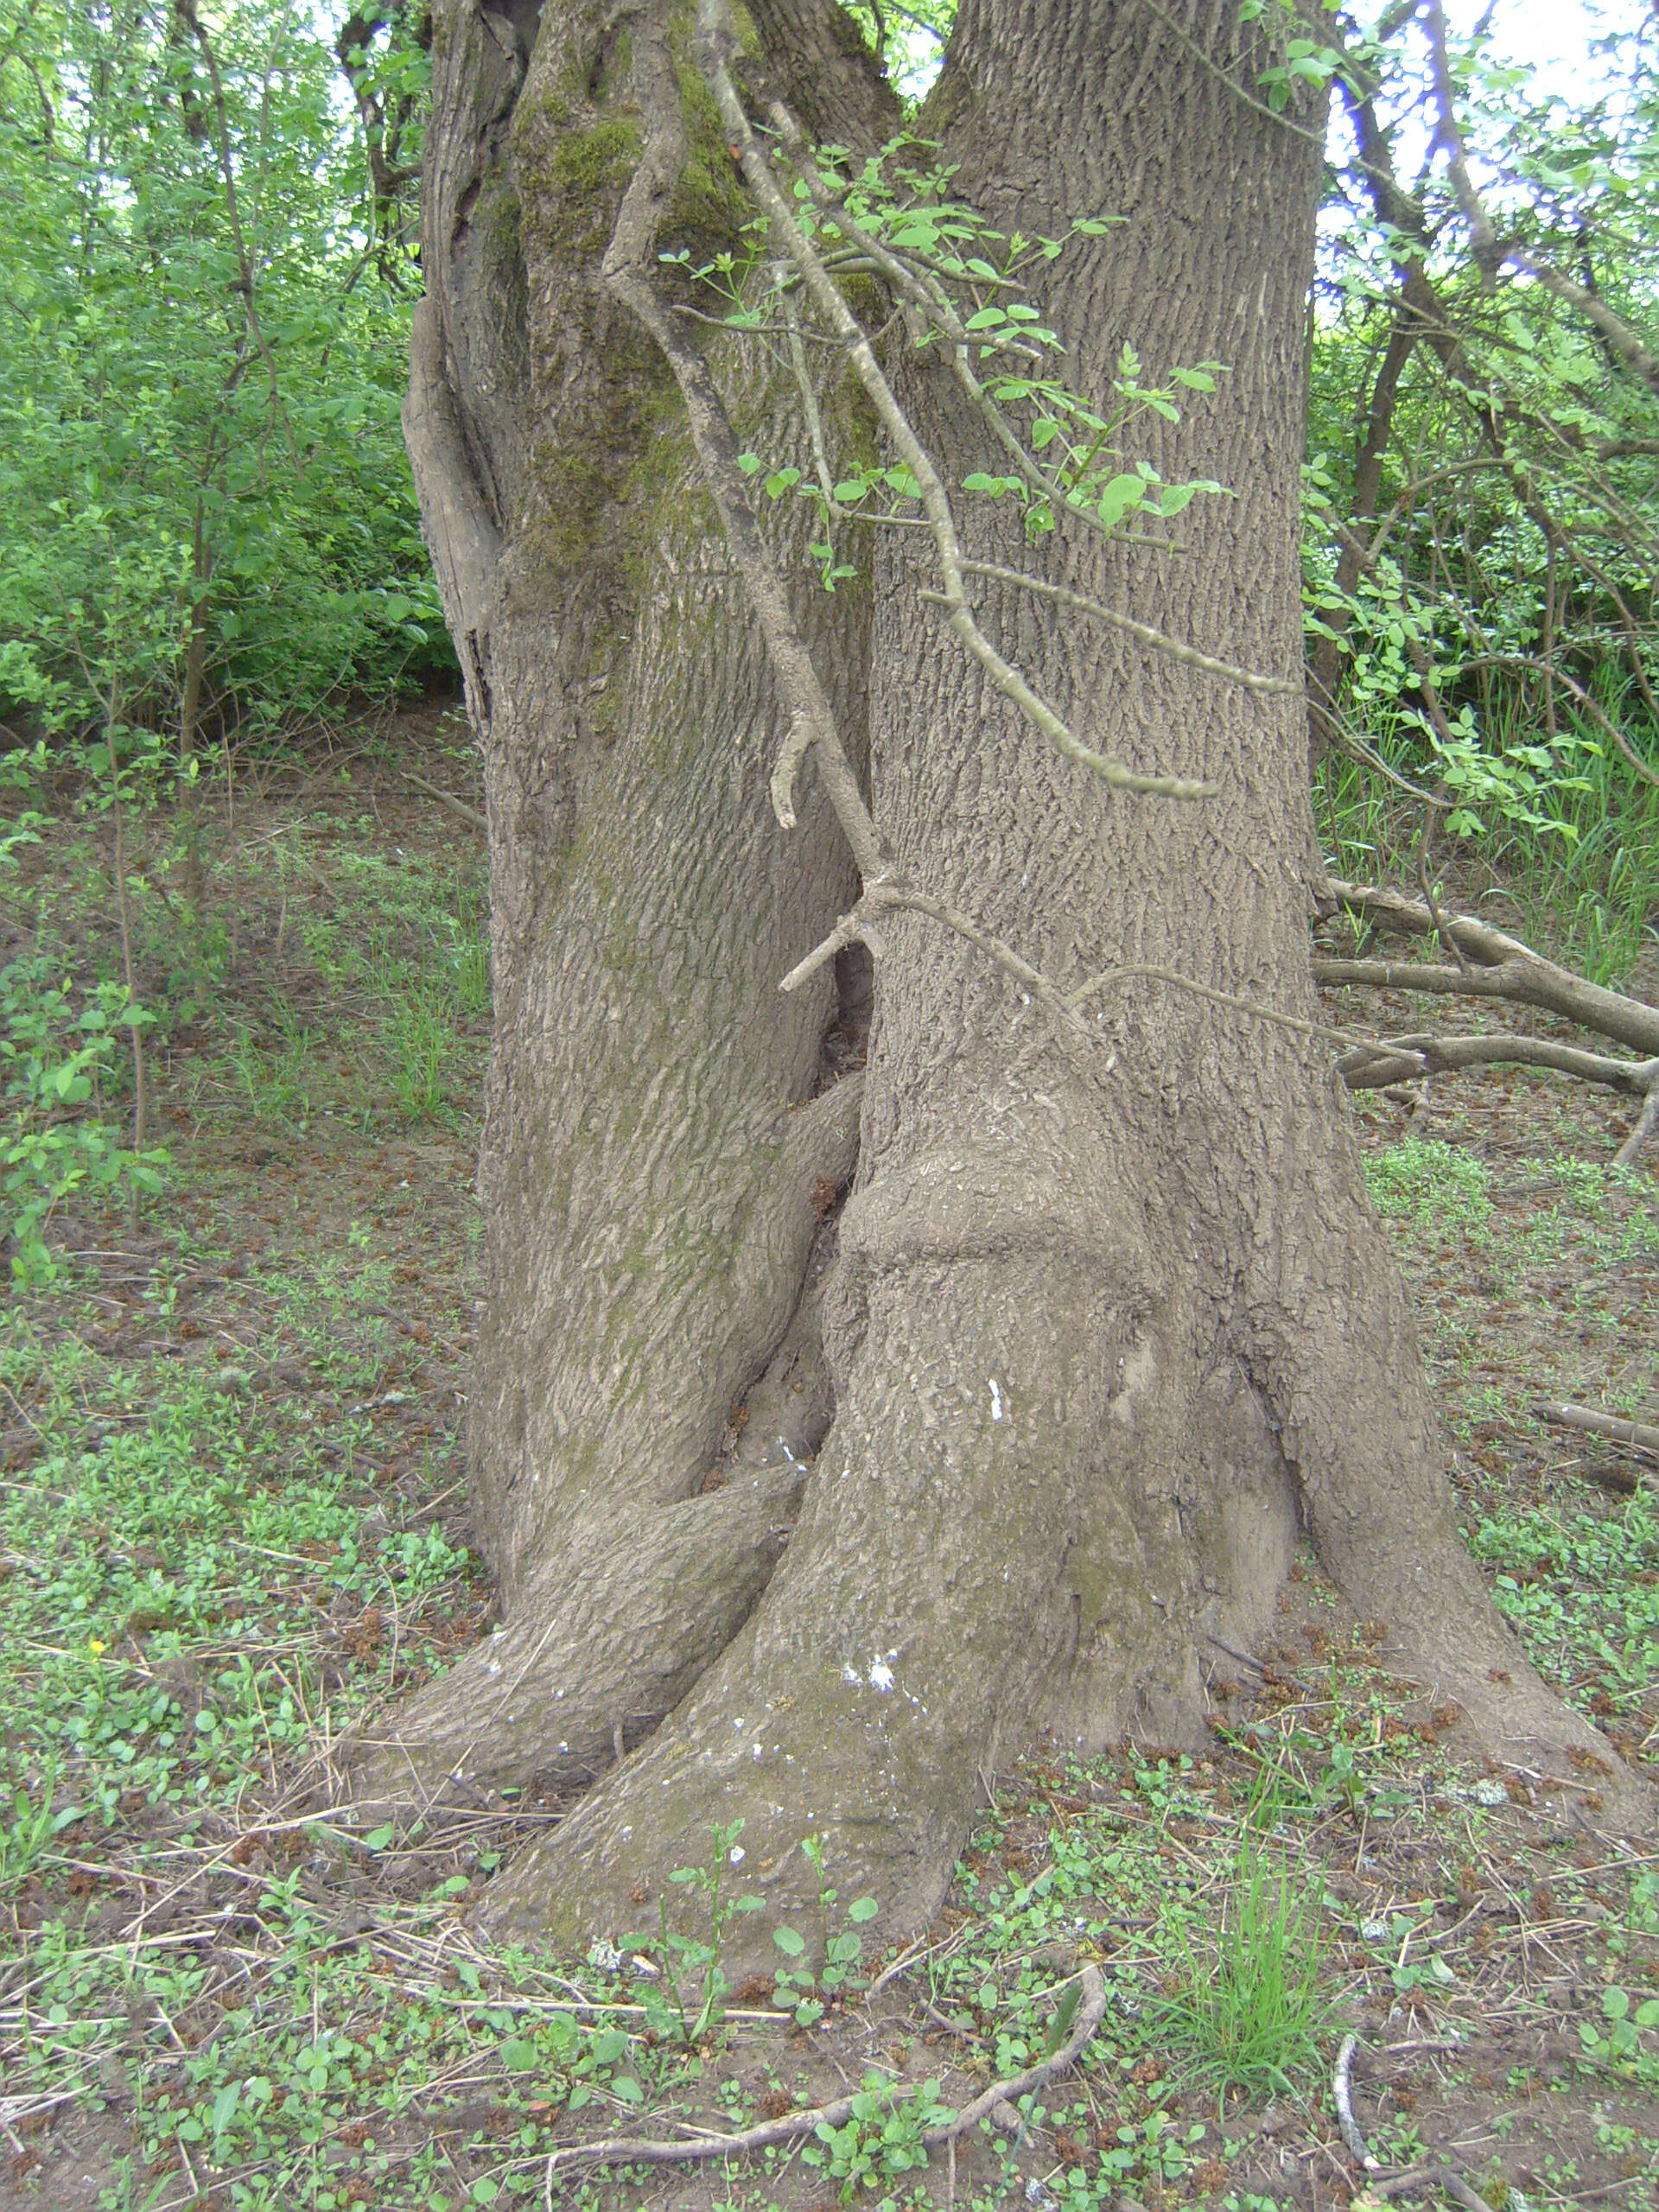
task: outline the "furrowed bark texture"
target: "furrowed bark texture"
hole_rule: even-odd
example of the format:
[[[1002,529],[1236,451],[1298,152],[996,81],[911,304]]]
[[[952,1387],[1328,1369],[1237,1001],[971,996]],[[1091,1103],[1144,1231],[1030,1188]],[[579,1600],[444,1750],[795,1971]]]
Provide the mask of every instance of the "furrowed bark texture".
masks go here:
[[[379,1749],[365,1747],[365,1796],[527,1778],[597,1779],[549,1837],[499,1878],[492,1910],[569,1941],[622,1934],[675,1867],[706,1859],[710,1822],[744,1821],[744,1873],[782,1912],[812,1902],[798,1845],[816,1834],[842,1897],[868,1891],[894,1933],[925,1923],[942,1896],[981,1778],[1039,1729],[1091,1751],[1130,1732],[1162,1743],[1197,1738],[1205,1669],[1269,1619],[1302,1524],[1360,1612],[1393,1624],[1402,1657],[1503,1757],[1605,1756],[1529,1671],[1459,1542],[1431,1408],[1395,1269],[1368,1208],[1346,1107],[1328,1051],[1147,981],[1109,985],[1088,1002],[1094,1046],[1062,1042],[1020,992],[958,938],[888,910],[868,1070],[824,1089],[821,1041],[835,1009],[827,980],[785,1001],[776,978],[831,925],[854,887],[820,805],[785,839],[764,797],[783,728],[751,621],[690,477],[665,375],[598,289],[596,271],[633,147],[626,40],[579,7],[550,16],[505,149],[469,214],[443,149],[487,143],[460,14],[445,19],[410,440],[442,575],[488,567],[474,601],[446,582],[485,744],[491,824],[498,1020],[482,1178],[490,1218],[489,1292],[472,1440],[480,1525],[507,1599],[505,1630],[395,1717]],[[1230,661],[1289,676],[1302,645],[1296,537],[1304,313],[1312,262],[1315,149],[1242,103],[1136,0],[965,0],[944,73],[918,128],[960,166],[955,185],[1004,229],[1057,236],[1073,215],[1122,219],[1054,264],[1046,303],[1077,389],[1108,394],[1131,343],[1150,378],[1205,359],[1229,364],[1178,427],[1154,422],[1133,448],[1173,480],[1213,476],[1234,496],[1201,499],[1147,543],[1009,535],[1007,507],[963,504],[969,555],[1041,572]],[[1221,796],[1195,807],[1126,798],[1057,757],[966,658],[918,594],[936,582],[918,533],[878,540],[874,590],[795,597],[899,869],[1075,987],[1103,969],[1158,965],[1286,1013],[1315,1014],[1306,944],[1306,724],[1299,702],[1255,695],[986,583],[979,619],[1090,745],[1145,770],[1215,779]],[[871,143],[892,126],[830,9],[754,9],[760,42],[816,135]],[[517,211],[525,340],[495,334],[489,405],[519,428],[486,423],[467,334],[469,286],[498,305],[513,296],[484,273],[480,209],[497,180]],[[895,365],[912,418],[954,474],[997,465],[933,353]],[[694,83],[686,92],[688,221],[705,238],[735,220],[728,175]],[[758,371],[721,370],[741,434],[769,455],[806,458],[789,408]],[[1199,0],[1188,39],[1230,56],[1237,23],[1230,0]],[[869,433],[829,377],[838,458]],[[751,1408],[736,1451],[719,1457],[733,1402]],[[856,1181],[837,1223],[819,1224],[824,1192]]]

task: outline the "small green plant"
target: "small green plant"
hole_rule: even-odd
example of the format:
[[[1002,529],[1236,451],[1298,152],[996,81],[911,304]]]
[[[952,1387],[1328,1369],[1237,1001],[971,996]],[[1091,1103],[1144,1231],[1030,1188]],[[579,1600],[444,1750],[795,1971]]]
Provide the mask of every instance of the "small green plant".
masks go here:
[[[1254,1831],[1247,1827],[1241,1841],[1234,1891],[1214,1943],[1199,1951],[1184,1920],[1171,1923],[1181,1988],[1147,2010],[1147,2024],[1154,2038],[1184,2059],[1192,2080],[1220,2091],[1235,2085],[1249,2091],[1289,2091],[1294,2076],[1319,2063],[1318,2036],[1325,2014],[1318,1984],[1323,1947],[1315,1891],[1294,1891],[1287,1867],[1271,1859]]]
[[[825,1876],[821,1838],[805,1839],[800,1847],[817,1876],[823,1962],[816,1974],[803,1963],[808,1943],[798,1930],[786,1925],[773,1930],[773,1941],[788,1962],[776,1971],[773,2003],[791,2012],[798,2026],[810,2026],[822,2018],[828,2005],[846,1987],[861,1963],[862,1941],[854,1929],[873,1919],[880,1910],[876,1899],[867,1896],[854,1899],[847,1908],[848,1928],[836,1929],[832,1923],[838,1894]]]
[[[665,1898],[659,1903],[658,1953],[664,1986],[647,1999],[647,2014],[654,2033],[695,2046],[719,2023],[732,1984],[721,1961],[722,1939],[734,1916],[760,1910],[765,1901],[754,1895],[732,1897],[726,1881],[727,1870],[741,1865],[744,1854],[738,1840],[745,1824],[741,1818],[729,1824],[711,1827],[711,1859],[706,1866],[676,1869],[670,1876],[671,1883],[702,1895],[708,1904],[709,1935],[690,1936],[670,1925]]]
[[[1491,1212],[1489,1172],[1483,1162],[1440,1140],[1408,1136],[1398,1145],[1366,1160],[1365,1172],[1373,1203],[1381,1215],[1414,1218],[1421,1228],[1438,1227],[1461,1232],[1484,1230]]]
[[[1614,1985],[1603,1992],[1600,2020],[1586,2019],[1580,2022],[1579,2033],[1586,2057],[1593,2063],[1611,2066],[1650,2086],[1659,2082],[1659,2062],[1643,2043],[1644,2033],[1659,2026],[1659,1997],[1636,2002],[1623,1986]]]
[[[926,2165],[928,2154],[924,2132],[950,2119],[950,2108],[941,2102],[941,2083],[931,2080],[912,2093],[899,2092],[880,2074],[867,2073],[847,2120],[838,2126],[821,2120],[815,2130],[817,2141],[802,2151],[803,2162],[823,2170],[841,2184],[841,2201],[849,2203],[861,2189],[872,2190]]]
[[[0,1123],[0,1231],[10,1240],[12,1274],[22,1282],[50,1282],[60,1270],[45,1242],[44,1230],[64,1200],[80,1188],[125,1197],[160,1190],[168,1155],[159,1148],[137,1151],[124,1147],[99,1114],[103,1094],[117,1084],[116,1040],[120,1031],[141,1029],[153,1019],[120,983],[100,983],[76,1014],[67,982],[50,979],[37,959],[16,962],[0,973],[0,1072],[3,1072],[4,1107]]]
[[[72,1805],[54,1810],[53,1801],[60,1770],[56,1758],[48,1761],[34,1791],[19,1785],[11,1793],[10,1819],[0,1818],[0,1895],[5,1895],[26,1879],[45,1854],[48,1845],[68,1827],[84,1816],[85,1808]]]

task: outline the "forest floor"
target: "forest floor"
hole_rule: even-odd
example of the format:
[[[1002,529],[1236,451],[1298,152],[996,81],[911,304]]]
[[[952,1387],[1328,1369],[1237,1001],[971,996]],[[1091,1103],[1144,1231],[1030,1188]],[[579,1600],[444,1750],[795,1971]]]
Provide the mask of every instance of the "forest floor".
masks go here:
[[[188,904],[183,824],[149,821],[130,917],[166,1186],[135,1215],[72,1201],[50,1224],[54,1278],[17,1287],[0,1313],[0,2206],[92,2212],[551,2205],[810,2212],[816,2208],[1281,2208],[1435,2203],[1471,2187],[1492,2212],[1659,2200],[1659,1854],[1552,1810],[1524,1775],[1468,1764],[1306,1563],[1275,1643],[1212,1679],[1215,1741],[1206,1756],[1127,1751],[1087,1766],[1041,1749],[997,1782],[937,1926],[902,1960],[861,1957],[854,1900],[825,1907],[849,1980],[794,2019],[764,1981],[722,1990],[711,1953],[559,1960],[480,1942],[473,1908],[527,1822],[512,1811],[434,1836],[358,1833],[314,1796],[329,1745],[364,1708],[416,1683],[491,1625],[490,1587],[469,1550],[460,1437],[480,1249],[472,1172],[489,1020],[482,854],[462,726],[432,707],[198,801],[204,877]],[[1415,1297],[1465,1529],[1538,1666],[1659,1777],[1659,1521],[1636,1461],[1536,1422],[1541,1396],[1659,1419],[1659,1185],[1654,1164],[1610,1172],[1628,1109],[1560,1079],[1497,1073],[1438,1084],[1420,1103],[1360,1103],[1369,1175]],[[108,825],[64,791],[0,879],[0,1010],[14,1039],[63,1023],[118,967]],[[745,2161],[548,2172],[550,2152],[605,2133],[737,2128],[855,2093],[842,2124]],[[1058,2041],[1056,2007],[1086,1965],[1104,1976],[1108,2008],[1077,2068],[929,2157],[920,2131]],[[1380,2170],[1368,2177],[1338,2131],[1332,2066],[1352,2031],[1354,2114]],[[1335,1009],[1381,1031],[1433,1020],[1405,1000]]]

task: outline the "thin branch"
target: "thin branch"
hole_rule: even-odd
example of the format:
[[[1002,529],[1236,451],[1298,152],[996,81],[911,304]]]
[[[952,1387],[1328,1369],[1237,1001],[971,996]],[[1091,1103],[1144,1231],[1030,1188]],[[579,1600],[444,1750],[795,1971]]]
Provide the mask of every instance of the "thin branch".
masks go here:
[[[1648,1091],[1642,1110],[1634,1126],[1615,1155],[1613,1165],[1617,1167],[1633,1168],[1643,1147],[1659,1127],[1659,1076]]]
[[[1423,12],[1428,38],[1438,116],[1438,139],[1446,150],[1453,190],[1470,231],[1471,255],[1491,289],[1499,268],[1508,263],[1526,271],[1556,297],[1576,308],[1594,324],[1614,355],[1655,391],[1659,391],[1659,359],[1637,332],[1594,292],[1537,257],[1515,241],[1500,241],[1470,174],[1456,111],[1448,52],[1446,27],[1441,0],[1428,0]]]
[[[1544,673],[1567,691],[1579,707],[1592,719],[1641,779],[1659,788],[1659,771],[1637,753],[1622,730],[1590,692],[1556,664],[1534,656],[1488,652],[1462,657],[1461,664],[1469,668],[1484,665],[1520,667]]]
[[[867,336],[796,219],[792,207],[774,178],[730,76],[728,58],[739,50],[726,0],[698,0],[698,55],[750,191],[796,266],[825,325],[839,338],[899,456],[909,468],[932,528],[944,587],[941,596],[952,630],[992,682],[1061,753],[1112,786],[1148,795],[1190,801],[1215,795],[1218,786],[1192,779],[1142,774],[1085,745],[984,636],[972,617],[963,588],[961,547],[947,493],[936,468],[892,391]]]
[[[1414,1034],[1369,1042],[1337,1064],[1349,1089],[1378,1089],[1439,1073],[1454,1072],[1484,1065],[1510,1065],[1548,1069],[1643,1097],[1659,1077],[1659,1058],[1641,1061],[1618,1059],[1550,1040],[1500,1033],[1447,1038],[1431,1033]]]
[[[1318,146],[1323,154],[1325,143],[1325,134],[1300,124],[1255,98],[1208,55],[1200,46],[1155,0],[1142,0],[1150,13],[1198,60],[1202,67],[1245,106],[1277,126]]]
[[[643,39],[636,73],[645,98],[647,124],[642,158],[621,203],[603,264],[603,277],[614,296],[631,309],[658,344],[680,386],[695,448],[760,623],[791,715],[791,728],[772,780],[773,807],[783,827],[794,827],[793,787],[798,766],[809,749],[816,749],[826,790],[865,880],[886,874],[891,867],[838,734],[834,712],[789,604],[785,586],[750,509],[732,427],[715,382],[700,353],[667,315],[647,274],[659,220],[685,155],[678,89],[656,27]]]
[[[1058,601],[1122,631],[1177,661],[1256,692],[1299,698],[1304,695],[1304,679],[1300,676],[1293,679],[1262,675],[1208,655],[1072,589],[999,564],[963,558],[963,573],[980,575]]]
[[[479,830],[487,832],[488,823],[485,815],[460,799],[407,770],[399,770],[402,779],[434,798],[461,820]]]
[[[1358,2046],[1358,2037],[1351,2032],[1344,2037],[1340,2045],[1332,2078],[1332,2094],[1337,2113],[1339,2131],[1349,2153],[1368,2174],[1377,2171],[1379,2162],[1369,2150],[1357,2122],[1352,2106],[1351,2081],[1352,2065]]]
[[[862,2091],[854,2093],[829,2104],[798,2111],[736,2133],[709,2133],[680,2141],[645,2138],[614,2138],[554,2151],[547,2161],[543,2201],[551,2212],[555,2172],[574,2165],[699,2163],[746,2156],[846,2124]],[[1089,1964],[1080,1973],[1081,2001],[1066,2040],[1052,2056],[1014,2075],[995,2082],[945,2121],[920,2131],[921,2142],[930,2150],[954,2142],[1001,2101],[1014,2102],[1036,2090],[1074,2063],[1099,2026],[1105,2012],[1105,1985],[1097,1967]]]

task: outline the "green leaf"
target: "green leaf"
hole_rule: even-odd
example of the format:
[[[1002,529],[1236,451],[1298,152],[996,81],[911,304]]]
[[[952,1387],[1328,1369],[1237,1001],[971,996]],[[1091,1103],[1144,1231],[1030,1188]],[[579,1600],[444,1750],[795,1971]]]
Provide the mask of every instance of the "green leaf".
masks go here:
[[[874,1897],[863,1896],[853,1900],[848,1907],[847,1917],[855,1924],[862,1924],[874,1918],[880,1910],[878,1902]]]
[[[969,318],[963,327],[969,333],[1001,327],[1008,321],[1007,315],[1002,308],[993,305],[983,308]]]
[[[613,2093],[625,2101],[637,2105],[644,2104],[644,2093],[639,2082],[632,2076],[626,2075],[617,2075],[613,2077],[609,2085]]]
[[[1141,505],[1147,490],[1145,480],[1141,476],[1121,474],[1110,479],[1098,496],[1098,511],[1102,519],[1109,527],[1115,526],[1130,512]]]
[[[791,1959],[801,1957],[806,1948],[804,1939],[793,1929],[787,1926],[781,1926],[772,1930],[772,1940],[777,1948]]]
[[[522,2037],[514,2037],[500,2044],[500,2056],[503,2064],[509,2072],[524,2073],[534,2071],[539,2063],[539,2054],[534,2043]]]

